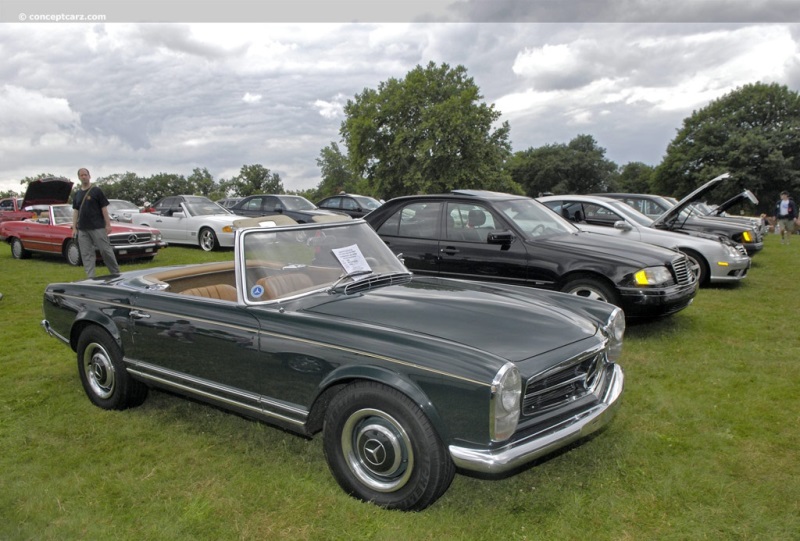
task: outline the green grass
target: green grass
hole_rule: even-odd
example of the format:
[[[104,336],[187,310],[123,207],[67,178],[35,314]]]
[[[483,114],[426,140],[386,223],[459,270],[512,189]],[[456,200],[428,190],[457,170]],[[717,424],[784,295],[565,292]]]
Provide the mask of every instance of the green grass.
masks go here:
[[[449,491],[432,507],[421,513],[389,512],[345,496],[326,469],[320,438],[309,440],[165,393],[153,392],[141,408],[109,413],[91,405],[79,384],[74,353],[40,329],[42,291],[47,283],[81,279],[84,271],[55,259],[12,260],[9,248],[1,245],[0,317],[0,540],[186,540],[263,539],[445,540],[500,539],[505,540],[800,539],[800,334],[798,328],[800,237],[788,248],[771,235],[747,279],[738,286],[701,290],[691,308],[665,320],[629,327],[622,361],[627,377],[623,405],[615,421],[601,434],[505,479],[483,480],[458,474]],[[148,266],[230,259],[232,252],[204,253],[198,249],[169,247]]]

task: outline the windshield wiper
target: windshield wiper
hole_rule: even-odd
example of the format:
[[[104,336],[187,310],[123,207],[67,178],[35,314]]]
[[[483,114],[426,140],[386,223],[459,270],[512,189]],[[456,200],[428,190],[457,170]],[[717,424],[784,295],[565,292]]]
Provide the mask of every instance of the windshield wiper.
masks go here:
[[[372,274],[373,270],[358,270],[343,274],[328,288],[328,292],[331,293],[338,287],[342,284],[342,282],[348,279],[353,279],[359,276],[363,276],[365,275]]]

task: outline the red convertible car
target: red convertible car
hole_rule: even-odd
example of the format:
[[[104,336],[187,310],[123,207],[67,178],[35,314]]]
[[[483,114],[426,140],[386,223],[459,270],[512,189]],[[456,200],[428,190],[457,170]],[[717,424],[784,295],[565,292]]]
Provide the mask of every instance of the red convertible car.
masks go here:
[[[52,203],[54,194],[60,194],[60,203],[66,203],[73,183],[65,179],[41,179],[30,183],[22,207],[34,212],[34,218],[18,221],[9,221],[0,223],[0,239],[11,245],[12,255],[15,259],[26,259],[34,252],[62,255],[71,265],[81,265],[81,259],[76,240],[72,237],[72,206],[68,204],[41,204]],[[113,223],[109,238],[118,260],[144,259],[149,260],[155,257],[159,249],[167,245],[158,229]]]

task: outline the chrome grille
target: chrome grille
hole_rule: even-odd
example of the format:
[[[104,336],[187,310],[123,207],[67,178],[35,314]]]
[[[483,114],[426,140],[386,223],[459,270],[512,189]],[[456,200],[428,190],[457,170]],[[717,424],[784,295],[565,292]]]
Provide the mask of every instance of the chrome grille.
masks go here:
[[[531,378],[526,385],[522,411],[523,415],[530,415],[537,414],[571,403],[593,391],[598,381],[605,362],[605,349],[585,354],[574,359],[565,365],[561,365],[545,373]]]
[[[148,243],[152,242],[152,234],[144,232],[138,232],[134,233],[119,233],[110,235],[109,240],[112,245],[131,245]]]
[[[674,259],[671,264],[676,281],[680,285],[690,284],[692,281],[692,273],[688,263],[688,259],[684,256]]]

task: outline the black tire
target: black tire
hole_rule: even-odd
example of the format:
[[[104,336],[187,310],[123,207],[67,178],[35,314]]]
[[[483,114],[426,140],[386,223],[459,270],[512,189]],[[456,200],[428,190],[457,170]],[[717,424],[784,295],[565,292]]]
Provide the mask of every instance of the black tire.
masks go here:
[[[130,377],[123,364],[121,351],[118,345],[108,333],[99,327],[92,325],[83,330],[78,340],[77,353],[78,370],[83,387],[91,402],[102,409],[111,410],[122,410],[142,404],[148,393],[148,387]]]
[[[212,229],[205,227],[200,230],[198,237],[198,241],[200,248],[207,252],[215,250],[219,247],[219,244],[216,235]]]
[[[74,239],[69,239],[65,244],[63,250],[63,255],[67,262],[71,265],[76,266],[80,266],[82,263],[80,252],[77,241]]]
[[[561,289],[562,292],[602,301],[619,306],[619,297],[614,289],[601,280],[590,276],[581,276],[569,280]]]
[[[681,249],[680,251],[686,255],[689,260],[690,268],[697,278],[698,284],[700,287],[708,285],[710,281],[710,273],[709,266],[705,259],[698,253],[690,249]]]
[[[11,247],[12,257],[16,259],[26,259],[30,258],[31,254],[29,251],[24,248],[24,246],[19,238],[13,238],[11,241]]]
[[[332,474],[342,488],[350,495],[386,508],[410,511],[422,510],[436,501],[449,488],[455,473],[455,467],[445,447],[422,410],[406,396],[394,389],[375,382],[361,382],[352,384],[337,394],[326,411],[323,438],[325,455]]]

